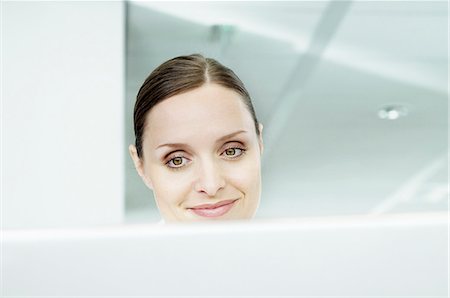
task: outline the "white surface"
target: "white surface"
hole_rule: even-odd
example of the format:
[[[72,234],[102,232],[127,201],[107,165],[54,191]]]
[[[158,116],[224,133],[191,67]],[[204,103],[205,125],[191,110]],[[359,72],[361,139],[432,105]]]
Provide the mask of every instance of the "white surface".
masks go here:
[[[124,193],[123,139],[124,25],[124,4],[120,2],[2,2],[2,100],[3,104],[2,123],[2,222],[4,228],[52,227],[117,223],[122,221]]]
[[[448,213],[439,213],[368,217],[359,216],[349,217],[312,218],[308,219],[173,225],[130,225],[92,229],[26,230],[3,230],[3,295],[44,296],[130,296],[134,295],[163,297],[173,295],[203,297],[248,295],[280,297],[284,295],[309,296],[341,296],[345,297],[368,296],[401,296],[446,297],[448,286]]]

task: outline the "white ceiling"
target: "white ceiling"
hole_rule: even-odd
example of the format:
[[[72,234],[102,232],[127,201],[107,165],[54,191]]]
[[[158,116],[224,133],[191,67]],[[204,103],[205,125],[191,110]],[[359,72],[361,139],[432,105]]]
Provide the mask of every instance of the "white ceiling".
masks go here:
[[[326,215],[361,213],[406,212],[447,210],[448,182],[448,99],[447,95],[448,73],[448,7],[446,1],[372,1],[350,2],[341,1],[291,2],[144,2],[128,1],[127,40],[127,142],[133,142],[132,109],[138,88],[149,73],[163,61],[176,56],[197,52],[216,58],[236,72],[250,90],[259,119],[265,126],[265,155],[263,161],[263,193],[259,217]],[[127,204],[129,211],[145,207],[155,209],[150,193],[135,174],[131,161],[127,158]],[[377,117],[378,108],[391,104],[404,105],[409,115],[397,120],[382,120]]]

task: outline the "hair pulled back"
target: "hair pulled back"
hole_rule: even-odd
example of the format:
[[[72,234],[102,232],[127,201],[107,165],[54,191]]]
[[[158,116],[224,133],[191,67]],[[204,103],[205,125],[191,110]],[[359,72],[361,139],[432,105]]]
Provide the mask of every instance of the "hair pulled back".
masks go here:
[[[250,96],[243,83],[233,71],[211,58],[206,58],[199,54],[192,54],[192,55],[176,57],[165,62],[155,69],[146,79],[138,92],[134,110],[134,122],[135,144],[139,158],[143,157],[142,147],[144,130],[146,122],[146,116],[153,107],[163,100],[173,96],[202,86],[207,83],[214,83],[230,89],[238,93],[246,105],[253,119],[258,137],[260,133],[256,116],[251,100]]]

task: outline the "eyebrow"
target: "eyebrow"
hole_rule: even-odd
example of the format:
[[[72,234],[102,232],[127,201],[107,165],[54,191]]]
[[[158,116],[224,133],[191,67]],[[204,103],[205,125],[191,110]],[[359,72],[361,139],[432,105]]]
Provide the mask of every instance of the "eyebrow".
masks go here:
[[[241,130],[234,132],[221,137],[222,138],[217,139],[215,143],[217,144],[218,143],[222,142],[227,139],[231,138],[239,134],[249,132],[246,130]],[[165,143],[167,144],[162,144],[156,147],[155,149],[157,149],[161,147],[190,147],[189,145],[182,143]]]

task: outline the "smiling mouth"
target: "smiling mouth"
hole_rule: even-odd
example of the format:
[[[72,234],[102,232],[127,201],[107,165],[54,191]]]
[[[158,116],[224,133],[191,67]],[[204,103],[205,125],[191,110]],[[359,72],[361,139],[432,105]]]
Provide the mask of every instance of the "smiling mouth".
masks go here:
[[[233,200],[230,200],[222,201],[218,203],[214,204],[206,204],[197,206],[192,208],[187,208],[190,210],[194,213],[199,216],[211,218],[213,217],[217,217],[221,216],[225,214],[233,208],[237,199]]]

